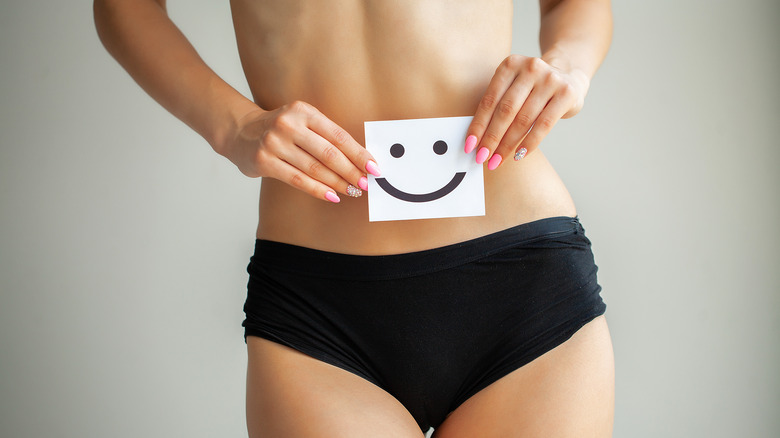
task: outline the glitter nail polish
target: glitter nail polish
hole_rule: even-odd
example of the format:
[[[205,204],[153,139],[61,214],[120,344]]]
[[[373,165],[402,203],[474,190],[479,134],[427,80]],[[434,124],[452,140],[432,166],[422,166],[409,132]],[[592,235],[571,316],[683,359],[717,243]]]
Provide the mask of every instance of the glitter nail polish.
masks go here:
[[[347,195],[351,197],[359,197],[363,194],[362,190],[352,185],[348,185],[346,191]]]

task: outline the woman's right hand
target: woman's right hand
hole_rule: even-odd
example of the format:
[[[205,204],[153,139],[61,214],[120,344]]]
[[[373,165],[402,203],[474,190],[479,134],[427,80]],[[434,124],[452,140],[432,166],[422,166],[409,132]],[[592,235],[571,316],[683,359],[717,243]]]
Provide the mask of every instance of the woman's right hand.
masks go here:
[[[243,116],[238,123],[236,134],[219,152],[236,165],[242,173],[250,177],[269,177],[277,179],[316,198],[333,202],[340,202],[336,192],[355,197],[362,195],[362,191],[356,188],[367,189],[366,172],[379,176],[379,170],[371,154],[343,129],[323,115],[320,111],[306,103],[297,101],[271,111],[258,109]]]

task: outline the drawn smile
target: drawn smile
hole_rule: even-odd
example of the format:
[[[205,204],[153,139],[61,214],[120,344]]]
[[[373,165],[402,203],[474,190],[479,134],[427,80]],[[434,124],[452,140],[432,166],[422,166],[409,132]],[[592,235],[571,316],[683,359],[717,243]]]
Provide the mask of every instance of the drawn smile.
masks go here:
[[[463,180],[467,172],[457,172],[450,181],[450,182],[441,188],[433,192],[422,194],[413,194],[402,191],[392,185],[384,178],[376,178],[375,180],[382,189],[390,195],[398,199],[409,202],[426,202],[435,200],[444,197],[453,191]]]

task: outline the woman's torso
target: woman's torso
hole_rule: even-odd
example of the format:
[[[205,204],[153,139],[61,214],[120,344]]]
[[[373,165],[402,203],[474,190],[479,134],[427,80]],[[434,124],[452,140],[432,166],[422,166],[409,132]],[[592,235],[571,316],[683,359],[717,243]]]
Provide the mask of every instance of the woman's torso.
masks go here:
[[[478,103],[499,63],[510,53],[512,17],[511,0],[474,1],[362,0],[311,1],[231,0],[240,56],[255,102],[264,109],[273,109],[298,99],[310,103],[348,132],[363,145],[363,121],[474,115]],[[539,149],[517,163],[509,159],[495,171],[485,170],[485,216],[404,221],[368,222],[367,196],[356,198],[343,197],[338,205],[315,199],[279,181],[267,178],[262,183],[257,237],[329,251],[354,254],[386,254],[416,251],[463,241],[540,218],[577,214],[567,189]]]

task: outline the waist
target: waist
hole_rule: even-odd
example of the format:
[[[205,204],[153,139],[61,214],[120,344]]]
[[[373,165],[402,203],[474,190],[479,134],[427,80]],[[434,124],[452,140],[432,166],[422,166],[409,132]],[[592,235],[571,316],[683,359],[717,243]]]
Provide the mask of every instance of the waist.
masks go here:
[[[314,249],[347,254],[372,255],[396,254],[432,249],[480,237],[518,225],[549,217],[562,216],[575,217],[577,212],[567,189],[541,151],[537,150],[519,162],[510,162],[494,171],[485,170],[485,216],[379,222],[368,222],[367,196],[356,198],[342,197],[341,203],[335,204],[315,199],[277,180],[267,179],[262,182],[257,239],[276,241]]]

